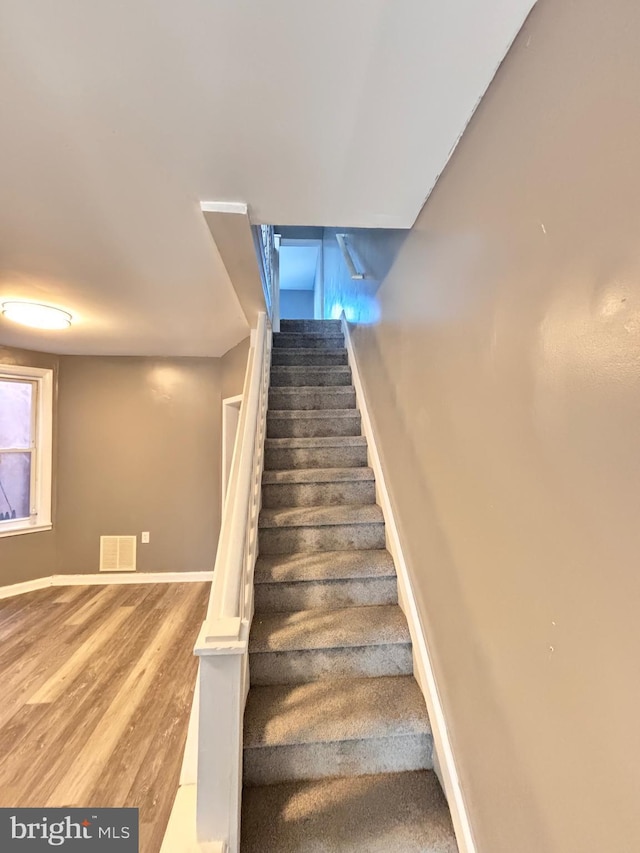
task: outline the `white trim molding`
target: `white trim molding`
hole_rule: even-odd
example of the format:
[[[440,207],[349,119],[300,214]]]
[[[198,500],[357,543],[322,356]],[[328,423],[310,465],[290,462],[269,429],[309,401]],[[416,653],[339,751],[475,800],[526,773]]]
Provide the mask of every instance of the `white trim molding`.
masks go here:
[[[52,585],[52,576],[47,577],[0,587],[0,600],[49,587]]]
[[[53,526],[50,522],[46,524],[42,524],[32,525],[27,527],[17,528],[1,531],[0,529],[0,538],[6,538],[11,536],[15,536],[34,533],[44,532],[52,530]]]
[[[3,448],[9,452],[28,452],[31,456],[31,479],[29,500],[30,513],[29,517],[2,521],[0,525],[0,537],[5,537],[51,529],[52,501],[53,420],[54,374],[52,368],[42,368],[19,365],[1,364],[0,369],[0,379],[28,381],[33,386],[32,411],[32,425],[29,446],[22,448]]]
[[[54,586],[94,585],[132,584],[210,582],[213,578],[213,571],[193,572],[158,572],[92,574],[64,575],[52,575],[33,580],[0,587],[0,599],[6,598]]]
[[[369,463],[375,474],[377,499],[384,517],[388,549],[393,557],[398,578],[399,600],[408,622],[413,648],[416,678],[424,696],[433,733],[436,758],[436,769],[448,802],[460,853],[477,853],[469,816],[461,787],[454,754],[430,654],[428,637],[420,618],[411,579],[405,559],[389,493],[387,487],[361,377],[347,321],[343,310],[341,321],[356,394],[357,404],[361,415],[362,431],[367,440]]]
[[[227,213],[241,215],[248,215],[248,205],[243,202],[208,201],[202,201],[200,204],[201,211],[204,213],[208,212],[217,213]]]
[[[143,583],[181,583],[204,582],[213,581],[213,571],[195,571],[193,572],[138,572],[67,575],[52,575],[52,586],[78,585],[138,584]]]

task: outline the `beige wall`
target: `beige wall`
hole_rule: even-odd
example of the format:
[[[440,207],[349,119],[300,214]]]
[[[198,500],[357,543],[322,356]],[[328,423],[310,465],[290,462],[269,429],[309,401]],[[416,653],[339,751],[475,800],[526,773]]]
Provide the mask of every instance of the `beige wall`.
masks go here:
[[[259,311],[267,311],[259,266],[256,262],[256,247],[253,230],[247,213],[217,212],[207,211],[203,214],[212,236],[218,253],[224,265],[242,311],[250,328],[256,328]]]
[[[55,531],[56,509],[56,497],[54,489],[52,508],[52,515],[54,522],[54,530],[0,538],[0,586],[34,579],[52,573],[49,567],[54,565],[56,556],[56,535]],[[7,347],[0,345],[0,364],[13,364],[52,369],[54,373],[54,456],[53,475],[55,480],[57,455],[56,448],[57,432],[55,428],[56,419],[59,360],[57,356]]]
[[[637,670],[640,651],[640,526],[638,522],[640,471],[640,5],[634,0],[540,0],[378,293],[381,323],[356,327],[355,338],[422,617],[431,638],[442,693],[480,853],[633,853],[640,850],[640,689]]]
[[[197,571],[212,570],[220,522],[220,417],[221,395],[220,359],[164,359],[142,358],[62,357],[60,366],[58,498],[58,572],[80,573],[98,571],[99,535],[136,535],[149,530],[151,544],[138,546],[138,571]]]
[[[250,337],[247,337],[223,356],[221,360],[222,382],[222,399],[237,396],[242,394],[246,370],[250,344]]]
[[[213,568],[220,521],[221,398],[241,393],[248,350],[248,338],[221,358],[150,358],[54,356],[0,347],[0,362],[52,367],[56,372],[58,390],[54,420],[54,529],[50,532],[28,534],[0,539],[0,586],[57,573],[82,573],[98,571],[100,534],[150,534],[149,545],[138,544],[138,571],[199,571]]]

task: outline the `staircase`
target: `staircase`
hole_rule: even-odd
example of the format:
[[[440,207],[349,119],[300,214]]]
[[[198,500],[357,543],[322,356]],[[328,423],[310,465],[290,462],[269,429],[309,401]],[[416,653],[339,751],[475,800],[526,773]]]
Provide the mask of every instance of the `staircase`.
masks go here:
[[[423,697],[413,676],[412,651],[407,623],[397,601],[396,569],[386,549],[383,515],[376,503],[374,475],[368,464],[340,321],[281,321],[281,332],[274,335],[259,535],[259,555],[255,571],[255,613],[249,643],[251,685],[244,718],[244,776],[242,818],[242,853],[453,853],[457,850],[447,806],[432,769],[433,743]]]

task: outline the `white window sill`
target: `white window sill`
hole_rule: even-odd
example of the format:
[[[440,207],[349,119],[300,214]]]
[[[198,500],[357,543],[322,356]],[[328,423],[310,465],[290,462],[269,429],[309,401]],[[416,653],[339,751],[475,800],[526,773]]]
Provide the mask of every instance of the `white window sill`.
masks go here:
[[[52,529],[52,523],[44,523],[42,524],[29,524],[5,527],[0,523],[0,538],[25,534],[47,531]]]

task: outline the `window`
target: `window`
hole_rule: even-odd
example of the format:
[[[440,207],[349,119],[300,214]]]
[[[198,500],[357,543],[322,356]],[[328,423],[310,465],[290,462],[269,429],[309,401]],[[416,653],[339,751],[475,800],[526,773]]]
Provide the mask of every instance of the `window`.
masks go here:
[[[0,537],[49,529],[51,524],[52,413],[53,399],[53,375],[52,370],[0,364]]]

